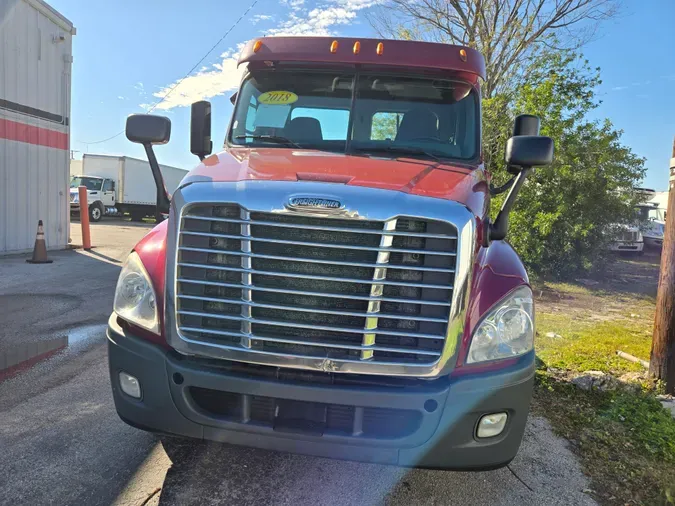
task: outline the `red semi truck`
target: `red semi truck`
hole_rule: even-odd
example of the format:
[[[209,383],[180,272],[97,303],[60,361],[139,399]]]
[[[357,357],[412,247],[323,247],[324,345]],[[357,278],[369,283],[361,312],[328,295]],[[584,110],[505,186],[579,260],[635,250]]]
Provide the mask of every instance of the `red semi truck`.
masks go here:
[[[419,467],[450,469],[484,469],[505,466],[517,454],[526,422],[534,377],[534,311],[531,290],[523,264],[505,239],[509,213],[525,177],[535,167],[552,163],[553,140],[539,136],[539,118],[518,116],[506,148],[506,162],[515,177],[497,219],[489,221],[490,181],[482,163],[479,83],[485,72],[483,56],[469,48],[430,43],[366,39],[281,37],[251,41],[242,52],[239,63],[247,64],[222,152],[211,155],[211,104],[200,101],[192,106],[191,150],[202,162],[186,176],[169,201],[152,147],[169,141],[170,121],[160,116],[134,115],[127,119],[127,138],[144,145],[157,186],[157,209],[169,216],[135,246],[120,274],[108,330],[110,372],[115,404],[121,419],[134,426],[163,434],[313,455]]]

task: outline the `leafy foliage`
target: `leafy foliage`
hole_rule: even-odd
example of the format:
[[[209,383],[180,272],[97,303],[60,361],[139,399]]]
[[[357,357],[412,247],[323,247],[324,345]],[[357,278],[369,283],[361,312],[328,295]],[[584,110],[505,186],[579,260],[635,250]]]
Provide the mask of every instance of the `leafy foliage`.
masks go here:
[[[484,150],[487,169],[493,173],[495,184],[501,184],[508,179],[503,160],[504,146],[509,136],[514,117],[521,113],[535,114],[542,118],[541,134],[552,137],[557,147],[552,167],[536,169],[522,189],[512,216],[509,239],[529,268],[541,274],[566,276],[600,266],[606,253],[606,246],[611,237],[608,231],[618,223],[627,223],[633,218],[633,207],[639,201],[633,189],[645,175],[644,161],[621,143],[621,132],[615,129],[609,120],[593,121],[587,119],[588,113],[596,107],[595,87],[600,83],[599,69],[591,69],[586,61],[569,52],[550,52],[537,58],[526,73],[515,79],[513,88],[483,100]],[[492,206],[495,214],[501,197]]]
[[[373,115],[371,140],[378,140],[395,139],[399,124],[402,117],[402,113],[390,112],[380,112]]]

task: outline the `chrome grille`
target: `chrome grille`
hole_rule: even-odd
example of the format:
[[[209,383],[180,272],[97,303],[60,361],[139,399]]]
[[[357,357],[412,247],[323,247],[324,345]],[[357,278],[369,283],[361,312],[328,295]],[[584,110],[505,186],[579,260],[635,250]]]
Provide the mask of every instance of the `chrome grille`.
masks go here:
[[[447,222],[407,217],[378,221],[250,211],[236,204],[203,205],[193,204],[184,208],[181,215],[176,266],[176,321],[180,333],[188,339],[258,354],[310,357],[384,364],[433,364],[441,357],[446,337],[454,283],[457,248],[457,230]]]
[[[637,231],[623,230],[620,232],[619,239],[620,241],[629,242],[639,242],[639,232]]]

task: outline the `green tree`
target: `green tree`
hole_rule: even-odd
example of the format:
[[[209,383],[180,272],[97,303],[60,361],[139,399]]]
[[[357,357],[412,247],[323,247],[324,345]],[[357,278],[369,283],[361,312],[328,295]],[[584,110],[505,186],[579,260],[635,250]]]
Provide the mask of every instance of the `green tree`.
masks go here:
[[[520,113],[536,114],[542,118],[542,135],[551,136],[557,144],[553,166],[535,170],[521,191],[511,219],[510,241],[530,268],[539,273],[565,276],[602,265],[612,225],[629,222],[633,216],[633,208],[639,198],[632,189],[645,177],[644,161],[621,143],[621,131],[615,130],[610,121],[589,121],[587,114],[598,105],[594,89],[600,82],[598,69],[590,68],[588,62],[569,52],[550,52],[537,58],[511,89],[484,101],[484,147],[487,168],[493,173],[495,185],[504,183],[509,177],[503,162],[504,145],[510,134],[513,118]],[[492,206],[495,214],[501,197]]]
[[[509,88],[513,77],[529,66],[531,61],[544,51],[554,47],[561,49],[575,49],[593,37],[599,22],[612,17],[617,12],[618,0],[388,0],[367,15],[371,24],[379,34],[385,37],[402,38],[463,45],[476,49],[484,56],[487,75],[482,87],[484,97],[490,97]]]

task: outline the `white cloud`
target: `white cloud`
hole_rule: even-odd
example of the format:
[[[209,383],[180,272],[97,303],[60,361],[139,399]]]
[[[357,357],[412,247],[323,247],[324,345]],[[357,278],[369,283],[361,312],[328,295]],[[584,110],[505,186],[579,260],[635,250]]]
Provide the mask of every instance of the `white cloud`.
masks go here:
[[[301,9],[305,2],[305,0],[280,0],[280,4],[289,8],[296,11]]]
[[[269,15],[264,15],[260,14],[262,15],[256,15],[251,18],[251,22],[252,24],[256,24],[261,21],[265,21],[273,19],[273,16]]]
[[[381,2],[383,0],[326,0],[317,8],[309,8],[305,6],[305,0],[284,0],[280,3],[289,8],[286,18],[281,21],[277,27],[266,31],[265,36],[325,36],[334,35],[336,28],[353,23],[356,19],[358,12]],[[176,107],[186,107],[199,100],[208,99],[238,88],[243,70],[236,67],[238,55],[245,43],[237,44],[237,49],[224,52],[221,56],[221,61],[209,67],[202,67],[197,73],[163,87],[152,95],[159,99],[168,98],[158,105],[156,109],[169,110]],[[253,21],[268,20],[272,16],[262,15],[255,15]],[[151,105],[145,104],[141,106],[147,110]],[[138,83],[141,91],[143,88],[142,83]]]
[[[199,72],[184,79],[175,89],[171,91],[175,83],[165,87],[152,95],[162,100],[170,91],[169,97],[157,106],[157,109],[169,110],[175,107],[188,107],[194,102],[222,95],[229,90],[236,89],[239,85],[244,67],[237,69],[237,56],[226,55],[221,62],[213,65],[209,70]]]
[[[121,96],[116,97],[120,100],[126,100],[125,97]]]
[[[635,82],[625,85],[616,86],[611,88],[612,91],[622,91],[630,88],[650,86],[652,83],[651,79],[646,81]]]

